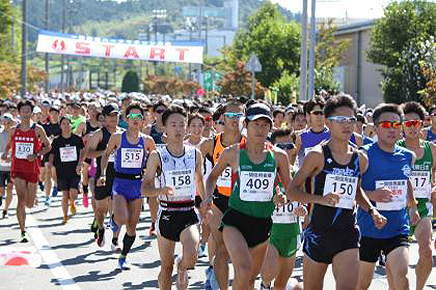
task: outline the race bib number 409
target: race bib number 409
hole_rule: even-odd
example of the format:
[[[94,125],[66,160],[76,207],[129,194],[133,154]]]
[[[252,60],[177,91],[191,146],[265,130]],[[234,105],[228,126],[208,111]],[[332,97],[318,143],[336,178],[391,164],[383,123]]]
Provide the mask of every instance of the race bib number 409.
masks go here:
[[[351,209],[354,207],[354,203],[357,189],[358,179],[357,177],[344,176],[340,175],[328,174],[326,176],[323,195],[325,196],[330,193],[340,193],[340,201],[334,206],[338,208]]]
[[[140,168],[142,167],[142,163],[144,151],[141,147],[141,149],[135,148],[122,148],[121,151],[122,156],[121,157],[121,166],[124,168]]]
[[[16,144],[16,148],[15,157],[18,159],[26,159],[28,156],[33,154],[34,146],[34,144],[32,143],[17,142]]]
[[[241,171],[240,182],[240,196],[241,200],[246,201],[252,201],[263,202],[270,201],[273,196],[273,192],[275,176],[275,172],[259,172],[245,171]]]
[[[400,210],[406,207],[407,203],[407,191],[408,185],[407,180],[384,180],[380,181],[376,181],[376,189],[386,187],[390,189],[394,194],[390,202],[377,202],[376,205],[378,210],[385,210],[387,211]]]

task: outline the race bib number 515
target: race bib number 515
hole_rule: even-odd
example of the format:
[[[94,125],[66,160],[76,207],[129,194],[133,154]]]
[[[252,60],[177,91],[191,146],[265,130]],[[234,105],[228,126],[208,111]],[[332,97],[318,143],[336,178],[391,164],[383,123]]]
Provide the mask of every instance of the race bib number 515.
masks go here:
[[[143,153],[144,150],[141,148],[142,149],[134,148],[122,148],[121,153],[122,155],[121,159],[123,169],[124,168],[140,168],[142,167]]]

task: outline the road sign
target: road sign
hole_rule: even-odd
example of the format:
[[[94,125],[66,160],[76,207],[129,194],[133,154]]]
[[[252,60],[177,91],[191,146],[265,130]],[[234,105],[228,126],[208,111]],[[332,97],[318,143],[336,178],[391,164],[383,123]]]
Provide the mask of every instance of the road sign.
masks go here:
[[[217,84],[219,83],[223,76],[220,72],[211,70],[208,70],[204,72],[204,81],[203,85],[205,90],[208,91],[216,91],[220,89],[218,85]]]
[[[252,53],[248,61],[245,66],[245,68],[247,71],[256,72],[261,72],[262,70],[262,66],[256,54]]]

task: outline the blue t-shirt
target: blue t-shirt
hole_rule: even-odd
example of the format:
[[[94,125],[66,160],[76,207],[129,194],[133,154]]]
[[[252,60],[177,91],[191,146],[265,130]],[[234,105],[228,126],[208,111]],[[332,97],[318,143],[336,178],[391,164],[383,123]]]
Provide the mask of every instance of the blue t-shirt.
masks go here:
[[[427,141],[434,142],[436,142],[436,134],[433,134],[432,129],[432,127],[429,127],[427,130]]]
[[[393,153],[384,151],[378,146],[378,142],[361,147],[366,150],[368,154],[369,163],[366,171],[362,177],[362,186],[363,190],[372,191],[376,189],[376,181],[391,181],[397,184],[405,184],[407,189],[407,184],[411,170],[413,153],[409,150],[396,145]],[[357,220],[359,226],[363,237],[367,237],[379,239],[386,239],[401,235],[408,235],[409,231],[409,224],[407,210],[405,206],[398,210],[379,210],[380,213],[387,218],[387,224],[380,230],[375,227],[372,217],[365,211],[360,208],[358,209]],[[407,191],[406,192],[406,201],[407,199]],[[377,204],[372,201],[373,205]]]

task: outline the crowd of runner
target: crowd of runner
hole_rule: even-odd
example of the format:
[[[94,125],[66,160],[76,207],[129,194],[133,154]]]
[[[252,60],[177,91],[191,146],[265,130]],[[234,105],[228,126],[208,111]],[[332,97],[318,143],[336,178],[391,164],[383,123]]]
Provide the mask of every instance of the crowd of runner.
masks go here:
[[[233,289],[253,289],[256,278],[261,277],[261,289],[322,289],[327,268],[331,263],[337,289],[369,289],[377,262],[385,266],[390,289],[424,289],[432,270],[432,217],[436,216],[436,106],[425,108],[415,101],[399,105],[382,103],[373,109],[359,108],[349,95],[317,96],[312,100],[283,107],[241,97],[224,97],[213,101],[197,99],[172,99],[166,96],[147,96],[135,93],[118,95],[104,92],[92,94],[55,94],[48,96],[29,96],[0,101],[0,194],[1,218],[8,218],[14,188],[17,196],[16,213],[23,243],[29,242],[26,226],[26,209],[37,205],[41,192],[46,206],[61,192],[64,225],[76,213],[78,204],[94,212],[94,220],[90,228],[99,248],[105,245],[105,231],[111,231],[110,249],[120,255],[116,267],[124,271],[130,268],[127,257],[134,243],[140,214],[147,202],[151,217],[149,235],[157,237],[161,263],[158,281],[160,289],[171,289],[173,269],[177,271],[176,288],[185,290],[189,284],[188,271],[194,270],[198,257],[208,257],[209,265],[205,274],[205,289],[229,289],[229,261],[234,269]],[[409,263],[408,245],[415,238],[419,246],[419,259],[415,268],[416,285],[409,285],[408,275]],[[303,282],[291,278],[297,254],[302,244],[303,255]],[[183,253],[175,257],[175,244],[182,243]],[[120,236],[123,225],[125,234]]]

